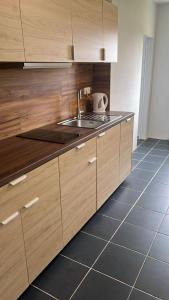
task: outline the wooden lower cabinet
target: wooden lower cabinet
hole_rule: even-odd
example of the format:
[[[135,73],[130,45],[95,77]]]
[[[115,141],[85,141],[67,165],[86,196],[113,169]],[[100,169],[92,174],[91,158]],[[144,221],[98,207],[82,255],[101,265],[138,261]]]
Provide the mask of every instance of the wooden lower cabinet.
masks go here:
[[[23,228],[25,246],[27,263],[29,280],[30,284],[39,274],[59,252],[63,248],[62,239],[61,210],[60,203],[59,177],[58,166],[58,159],[55,159],[51,165],[51,163],[47,164],[46,169],[46,178],[47,179],[41,181],[41,175],[44,179],[44,175],[45,169],[43,172],[35,181],[34,189],[37,193],[36,197],[24,205],[21,211]],[[38,184],[41,186],[37,189]]]
[[[127,119],[121,123],[121,128],[120,147],[120,183],[123,182],[130,173],[132,168],[132,156],[133,138],[133,123],[134,119],[133,117]]]
[[[63,240],[65,246],[71,239],[81,228],[89,219],[96,211],[96,139],[94,138],[83,144],[67,152],[59,157],[60,178],[61,194],[62,217],[63,231]]]
[[[20,295],[28,286],[28,279],[26,263],[23,235],[21,221],[21,217],[19,212],[13,212],[13,214],[7,217],[2,220],[1,218],[0,225],[0,300],[16,300]]]
[[[115,190],[118,187],[119,183],[119,160],[120,140],[120,124],[100,134],[97,139],[97,209],[101,207],[102,205]]]

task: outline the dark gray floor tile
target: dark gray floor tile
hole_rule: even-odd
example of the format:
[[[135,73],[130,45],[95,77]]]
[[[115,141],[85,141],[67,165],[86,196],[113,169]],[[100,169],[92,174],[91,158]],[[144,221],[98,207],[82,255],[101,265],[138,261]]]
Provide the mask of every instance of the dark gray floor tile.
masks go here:
[[[142,180],[141,179],[136,177],[132,175],[131,175],[129,176],[128,176],[126,180],[125,180],[121,186],[123,187],[130,188],[135,190],[140,191],[142,192],[145,188],[147,184],[147,182]]]
[[[80,232],[64,249],[61,253],[62,254],[81,263],[86,265],[90,267],[94,262],[106,244],[106,242],[98,238],[93,237],[86,234],[82,232]]]
[[[150,179],[154,176],[154,171],[144,170],[137,168],[136,168],[132,171],[131,175],[134,176],[139,179],[143,180],[147,182],[151,180]]]
[[[60,299],[61,300],[68,300],[83,278],[89,269],[85,267],[68,259],[64,258],[65,257],[58,256],[41,274],[34,282],[34,285],[47,292],[55,297]]]
[[[153,194],[162,196],[167,197],[169,198],[169,186],[164,184],[153,182],[151,182],[149,186],[147,188],[145,192],[147,193],[151,193]]]
[[[98,212],[100,213],[98,214],[102,214],[119,220],[123,220],[124,219],[131,208],[132,206],[128,204],[113,200],[110,200],[104,204]]]
[[[157,234],[156,238],[154,242],[150,252],[149,255],[150,256],[159,260],[169,263],[169,236],[168,236],[161,234]]]
[[[166,215],[164,218],[164,219],[158,231],[161,233],[168,235],[169,235],[169,215]]]
[[[169,152],[169,151],[156,149],[154,149],[148,154],[153,155],[157,155],[165,157],[168,156]]]
[[[148,295],[143,292],[139,291],[135,289],[133,289],[132,293],[129,299],[130,300],[157,300],[157,298],[155,298],[152,296]]]
[[[143,159],[143,158],[145,155],[146,154],[134,152],[132,158],[133,156],[133,159],[139,160]]]
[[[127,300],[128,296],[130,292],[130,287],[129,287],[103,275],[98,273],[94,271],[91,271],[87,276],[83,282],[81,286],[77,291],[73,297],[72,300],[111,300]]]
[[[165,164],[160,168],[160,172],[162,172],[169,173],[169,164]]]
[[[31,286],[21,295],[22,296],[17,299],[20,300],[53,300],[53,297],[51,297],[48,295],[40,291],[32,286]]]
[[[141,144],[135,151],[135,153],[140,153],[145,154],[149,152],[150,150],[150,148],[144,147],[143,148]]]
[[[154,260],[150,258],[147,258],[147,259],[139,277],[136,283],[136,287],[152,295],[163,299],[164,300],[168,300],[169,298],[169,265],[165,263]]]
[[[155,176],[155,177],[152,182],[165,184],[168,185],[169,185],[169,175],[168,177],[164,171],[164,173],[160,172]]]
[[[159,164],[158,166],[157,164],[143,161],[138,165],[139,170],[140,169],[147,170],[156,172],[159,168]]]
[[[169,145],[167,144],[160,144],[160,143],[154,147],[156,148],[154,149],[167,150],[169,151]]]
[[[165,158],[160,156],[151,155],[147,155],[144,159],[143,161],[145,161],[153,163],[160,165],[161,165]]]
[[[145,258],[143,255],[129,250],[114,244],[109,244],[108,246],[102,254],[99,259],[94,266],[94,270],[95,269],[101,272],[119,280],[125,283],[132,285],[134,282],[138,274],[143,262]]]
[[[155,232],[148,230],[144,229],[144,228],[126,223],[123,223],[113,238],[112,241],[113,242],[126,247],[133,250],[140,252],[144,254],[147,254],[153,240],[155,236]]]
[[[137,166],[140,161],[135,159],[132,159],[132,168],[135,168],[136,164]]]
[[[140,198],[137,204],[137,205],[142,207],[146,209],[148,209],[159,212],[164,213],[166,213],[169,207],[169,199],[168,197],[164,197],[157,194],[156,193],[154,194],[144,192]]]
[[[103,216],[98,214],[96,214],[96,215],[92,217],[90,221],[82,228],[82,231],[84,231],[95,236],[97,236],[106,240],[109,240],[120,224],[120,221],[119,221],[109,218]]]
[[[140,207],[134,207],[132,211],[130,213],[126,220],[126,222],[143,227],[147,229],[157,231],[161,223],[164,216],[163,214],[145,209]]]
[[[160,140],[159,143],[159,145],[169,145],[169,140]]]
[[[142,192],[131,189],[127,188],[119,187],[112,195],[110,198],[110,199],[115,200],[126,203],[133,205],[137,200],[139,197],[141,193]]]

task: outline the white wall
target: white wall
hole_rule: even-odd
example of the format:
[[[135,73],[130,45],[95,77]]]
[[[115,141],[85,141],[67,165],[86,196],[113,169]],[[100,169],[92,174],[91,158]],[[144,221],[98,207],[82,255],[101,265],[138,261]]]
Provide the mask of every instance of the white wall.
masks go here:
[[[155,47],[154,62],[154,66],[152,84],[152,90],[150,112],[149,136],[154,138],[169,139],[169,4],[159,4],[157,10],[157,17],[156,32]]]
[[[150,0],[113,0],[112,2],[118,5],[119,13],[119,60],[117,64],[112,64],[111,73],[111,110],[133,111],[135,114],[134,139],[134,148],[136,145],[138,124],[140,93],[141,75],[142,61],[143,39],[144,35],[153,36],[154,32],[155,8],[154,1]]]

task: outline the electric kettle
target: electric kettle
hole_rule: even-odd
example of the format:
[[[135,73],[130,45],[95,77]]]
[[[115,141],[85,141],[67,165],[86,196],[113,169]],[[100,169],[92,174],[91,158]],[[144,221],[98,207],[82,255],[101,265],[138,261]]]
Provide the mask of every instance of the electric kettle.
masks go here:
[[[94,93],[93,95],[92,93],[93,105],[93,112],[97,113],[100,112],[105,112],[106,109],[108,105],[108,98],[106,94],[104,93]]]

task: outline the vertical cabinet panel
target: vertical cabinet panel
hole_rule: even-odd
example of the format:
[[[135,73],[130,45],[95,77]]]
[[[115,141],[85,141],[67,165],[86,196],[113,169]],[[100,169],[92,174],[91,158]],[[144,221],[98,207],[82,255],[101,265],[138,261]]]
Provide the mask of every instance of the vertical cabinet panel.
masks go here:
[[[133,123],[134,119],[132,118],[130,118],[121,123],[121,132],[120,151],[120,183],[124,180],[125,180],[128,175],[130,174],[132,166],[132,155],[133,137]]]
[[[61,249],[63,247],[62,242],[61,213],[60,200],[59,181],[58,162],[57,158],[52,165],[46,165],[46,170],[47,171],[43,170],[42,175],[44,176],[43,172],[46,172],[46,179],[41,180],[41,175],[34,181],[35,183],[32,189],[37,190],[37,194],[35,198],[25,204],[22,210],[22,220],[24,237],[27,261],[28,270],[29,282],[32,282],[36,277],[49,263],[58,253]]]
[[[115,6],[111,3],[105,0],[103,0],[103,25],[104,37],[105,61],[112,62],[117,62],[118,58],[118,10],[116,6]]]
[[[73,33],[74,55],[75,61],[86,62],[84,61],[93,62],[98,61],[102,61],[103,57],[102,58],[103,46],[103,35],[102,12],[102,0],[73,0],[72,5],[72,21]]]
[[[59,157],[60,178],[61,194],[62,217],[63,231],[63,235],[64,245],[66,245],[71,239],[74,236],[96,211],[96,139],[92,139],[79,147],[71,150],[64,154]]]
[[[0,21],[1,19],[0,26],[0,61],[24,61],[24,54],[23,41],[21,25],[20,13],[19,4],[19,0],[0,0]]]
[[[23,291],[27,288],[28,284],[28,280],[26,264],[25,252],[24,248],[23,235],[21,223],[21,218],[19,214],[15,218],[8,223],[4,224],[5,225],[0,224],[0,299],[3,300],[10,300],[8,299],[14,300],[18,298]],[[7,215],[6,218],[7,219],[11,216]]]
[[[49,1],[41,0],[21,0],[21,11],[23,28],[26,62],[39,62],[70,61],[72,60],[72,35],[71,12],[71,0],[47,0]]]
[[[99,135],[97,139],[97,208],[101,208],[100,207],[108,198],[115,190],[118,187],[119,183],[119,161],[120,139],[120,125],[118,125],[114,127]]]

